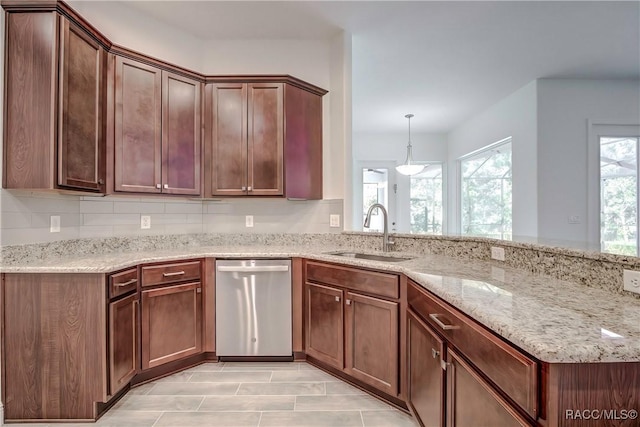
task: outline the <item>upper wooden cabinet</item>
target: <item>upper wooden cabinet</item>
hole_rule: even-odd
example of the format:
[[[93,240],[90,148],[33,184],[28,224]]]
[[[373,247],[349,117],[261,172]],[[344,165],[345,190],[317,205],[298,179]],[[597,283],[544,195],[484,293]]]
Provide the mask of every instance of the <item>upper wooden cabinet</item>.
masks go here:
[[[15,189],[64,189],[94,192],[105,192],[105,123],[104,116],[106,83],[105,78],[106,53],[102,45],[86,31],[54,11],[27,12],[9,11],[6,15],[6,59],[3,187]]]
[[[201,82],[136,61],[118,56],[116,60],[115,87],[115,151],[114,166],[115,192],[132,192],[200,195],[201,119]]]
[[[312,92],[288,83],[278,82],[217,82],[206,85],[206,111],[205,126],[207,134],[205,154],[208,161],[205,172],[205,196],[284,196],[289,198],[322,199],[322,97],[323,92]]]
[[[70,190],[105,194],[142,193],[213,197],[226,196],[272,196],[296,199],[322,199],[322,100],[325,90],[288,75],[206,76],[112,44],[89,23],[62,1],[1,0],[6,13],[3,187],[14,189]]]

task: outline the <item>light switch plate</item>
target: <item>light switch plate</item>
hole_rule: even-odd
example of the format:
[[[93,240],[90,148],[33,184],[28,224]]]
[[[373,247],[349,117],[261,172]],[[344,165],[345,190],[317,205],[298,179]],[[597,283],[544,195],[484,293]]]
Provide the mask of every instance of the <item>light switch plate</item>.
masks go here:
[[[330,214],[330,227],[335,227],[333,228],[340,227],[340,215],[338,214]]]
[[[491,258],[495,260],[504,261],[505,259],[505,255],[504,248],[498,247],[491,247]]]
[[[51,215],[53,216],[50,216],[50,231],[51,233],[60,232],[61,230],[61,223],[60,216],[55,215]]]
[[[623,270],[623,274],[624,290],[640,294],[640,271],[627,270]]]
[[[140,226],[141,229],[150,229],[151,227],[151,216],[145,215],[141,215],[141,219]]]
[[[245,218],[245,226],[249,228],[254,227],[254,219],[252,215],[246,215]]]

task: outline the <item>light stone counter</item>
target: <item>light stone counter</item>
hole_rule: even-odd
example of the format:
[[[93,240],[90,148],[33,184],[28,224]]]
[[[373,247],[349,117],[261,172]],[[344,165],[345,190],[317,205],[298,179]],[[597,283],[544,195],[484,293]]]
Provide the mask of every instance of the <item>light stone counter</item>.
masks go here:
[[[394,252],[393,256],[416,256],[411,260],[393,263],[348,258],[327,254],[341,249],[354,250],[350,246],[332,247],[323,242],[316,244],[301,244],[233,246],[228,244],[217,246],[197,246],[178,249],[53,258],[42,260],[15,261],[0,267],[3,273],[106,273],[143,263],[167,261],[199,257],[260,258],[301,257],[402,273],[497,333],[504,338],[542,361],[558,363],[640,361],[640,299],[542,275],[538,275],[499,264],[493,261],[454,258],[440,255],[400,253]]]

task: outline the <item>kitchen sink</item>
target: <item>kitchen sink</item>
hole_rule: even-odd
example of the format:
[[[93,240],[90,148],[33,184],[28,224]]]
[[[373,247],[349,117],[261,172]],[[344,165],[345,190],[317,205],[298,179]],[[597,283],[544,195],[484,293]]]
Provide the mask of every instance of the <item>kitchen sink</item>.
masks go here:
[[[376,261],[389,262],[400,262],[410,260],[414,258],[410,257],[402,257],[382,255],[378,255],[362,253],[354,252],[331,252],[330,255],[340,256],[350,258],[363,259]]]

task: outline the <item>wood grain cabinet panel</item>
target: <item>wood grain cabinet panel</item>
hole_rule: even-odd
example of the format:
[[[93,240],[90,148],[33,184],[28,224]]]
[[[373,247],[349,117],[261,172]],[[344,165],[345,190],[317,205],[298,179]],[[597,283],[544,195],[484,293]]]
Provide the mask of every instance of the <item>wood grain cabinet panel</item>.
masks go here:
[[[161,193],[161,169],[162,155],[161,114],[162,110],[161,87],[161,70],[136,61],[118,56],[116,60],[115,109],[115,152],[114,167],[115,191]]]
[[[162,192],[169,194],[199,195],[201,186],[201,83],[174,73],[162,71],[162,95],[163,99],[162,122]]]
[[[138,312],[139,298],[136,292],[124,298],[109,304],[109,371],[110,373],[109,394],[113,396],[133,379],[138,370],[140,360],[139,355]]]
[[[104,49],[86,33],[66,19],[62,19],[60,45],[61,74],[59,80],[60,90],[58,152],[58,185],[65,187],[100,191],[104,185],[105,146],[104,141],[105,70],[106,57]]]
[[[2,349],[3,353],[2,386],[5,421],[46,419],[69,420],[92,420],[97,417],[96,402],[106,402],[107,395],[106,338],[106,291],[105,276],[101,274],[42,274],[8,273],[3,275],[2,286],[3,319],[2,330]]]
[[[279,83],[270,84],[262,83],[249,84],[247,88],[248,104],[248,194],[259,196],[283,196],[283,127],[284,123],[283,98],[283,84]]]
[[[142,369],[147,369],[202,352],[202,295],[200,282],[196,282],[162,287],[142,291]]]
[[[93,192],[104,192],[106,167],[104,106],[106,90],[105,68],[106,56],[105,49],[81,28],[54,12],[11,12],[6,14],[6,65],[3,186],[7,188],[42,189],[63,189]]]
[[[461,426],[470,427],[530,427],[535,425],[519,414],[454,350],[450,349],[447,352],[447,427]]]
[[[304,331],[306,339],[305,352],[312,358],[340,370],[348,376],[395,398],[400,395],[400,324],[399,320],[400,302],[349,291],[363,288],[369,290],[376,289],[376,278],[380,280],[377,287],[383,295],[390,291],[396,293],[399,279],[396,275],[386,275],[372,271],[311,261],[306,261],[305,266],[305,318]]]
[[[437,336],[428,326],[409,310],[407,314],[407,327],[408,381],[408,405],[414,415],[424,427],[445,427],[445,375],[446,371],[442,369],[441,362],[442,358],[446,357],[444,341]]]
[[[247,85],[242,83],[219,83],[221,84],[210,85],[207,89],[212,102],[212,116],[208,119],[211,124],[211,143],[207,151],[210,161],[209,169],[210,195],[245,195],[247,186],[247,161],[248,157],[247,134]]]
[[[305,323],[306,353],[311,356],[329,365],[339,369],[344,369],[344,324],[343,291],[332,287],[306,283],[305,287],[306,291]]]
[[[202,85],[199,81],[127,58],[116,56],[115,105],[115,154],[114,167],[116,191],[129,192],[200,195],[201,181],[201,99]]]
[[[212,82],[206,86],[206,117],[205,126],[207,130],[205,179],[206,185],[205,192],[206,196],[275,196],[299,199],[322,199],[322,95],[326,92],[314,93],[283,82],[234,82]]]
[[[392,396],[398,395],[398,354],[399,350],[398,321],[398,303],[348,292],[345,301],[346,309],[345,336],[346,340],[345,357],[346,361],[345,372],[353,377],[371,385]]]

